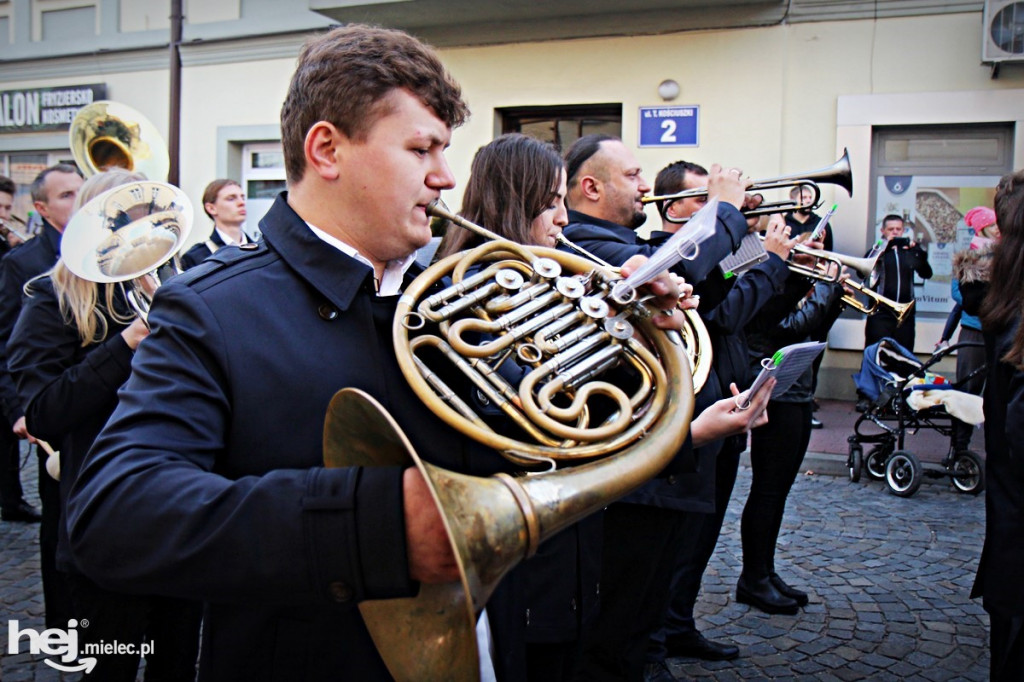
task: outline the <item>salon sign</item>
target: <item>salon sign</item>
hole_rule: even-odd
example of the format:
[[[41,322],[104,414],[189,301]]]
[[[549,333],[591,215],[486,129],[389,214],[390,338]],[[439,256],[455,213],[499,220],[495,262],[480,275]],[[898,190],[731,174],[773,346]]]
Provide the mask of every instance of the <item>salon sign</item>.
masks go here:
[[[88,84],[82,85],[10,90],[0,91],[0,133],[59,131],[67,130],[76,113],[83,107],[97,100],[106,99],[106,84]]]

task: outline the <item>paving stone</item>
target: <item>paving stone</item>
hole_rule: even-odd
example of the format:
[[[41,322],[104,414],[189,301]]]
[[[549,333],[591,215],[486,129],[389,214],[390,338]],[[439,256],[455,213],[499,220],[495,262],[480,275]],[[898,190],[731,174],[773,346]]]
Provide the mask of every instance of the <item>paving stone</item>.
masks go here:
[[[718,546],[707,571],[695,612],[700,630],[710,638],[736,642],[742,650],[739,660],[717,662],[670,658],[669,669],[678,680],[805,680],[817,682],[861,680],[988,680],[988,617],[978,602],[968,599],[984,533],[984,496],[963,496],[927,481],[912,499],[890,496],[882,483],[851,484],[846,478],[798,475],[790,495],[776,553],[776,568],[786,580],[810,593],[812,602],[796,616],[771,616],[734,601],[733,595],[742,560],[738,520],[749,489],[750,470],[741,466]],[[26,627],[42,627],[43,607],[38,572],[38,528],[0,522],[0,647],[6,646],[6,620],[17,619]],[[5,682],[78,682],[80,677],[62,675],[43,663],[43,658],[24,654],[0,657],[0,678]],[[31,473],[22,476],[34,496],[34,458],[30,458]]]

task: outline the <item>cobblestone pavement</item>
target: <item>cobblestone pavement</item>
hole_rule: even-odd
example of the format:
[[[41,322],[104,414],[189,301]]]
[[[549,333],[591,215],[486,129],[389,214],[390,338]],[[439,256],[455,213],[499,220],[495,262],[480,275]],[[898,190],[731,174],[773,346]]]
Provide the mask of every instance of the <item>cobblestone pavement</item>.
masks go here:
[[[669,668],[678,679],[937,680],[988,680],[987,617],[978,600],[968,599],[984,535],[984,494],[974,497],[954,493],[947,479],[927,479],[913,498],[896,498],[881,481],[853,484],[843,477],[799,475],[790,495],[776,557],[776,568],[785,580],[808,591],[812,602],[796,616],[767,615],[732,600],[740,568],[739,519],[750,483],[750,469],[741,468],[721,539],[707,571],[698,603],[698,627],[711,639],[731,641],[741,647],[741,658],[730,662],[703,662],[681,658],[669,660]]]
[[[749,469],[741,468],[723,535],[704,580],[704,590],[698,603],[698,625],[707,636],[740,644],[742,656],[736,661],[712,663],[670,658],[670,670],[678,679],[937,680],[987,680],[987,617],[979,603],[968,598],[983,538],[984,496],[970,497],[954,493],[946,480],[927,479],[913,498],[896,498],[879,482],[851,484],[846,478],[818,475],[800,475],[791,494],[777,554],[777,568],[788,581],[809,591],[812,602],[797,616],[768,616],[732,600],[740,563],[738,522],[750,481]],[[8,619],[18,619],[20,627],[43,628],[43,605],[38,576],[37,525],[0,523],[0,679],[4,682],[51,682],[80,679],[76,674],[63,675],[43,663],[43,656],[7,655]],[[22,473],[30,499],[35,500],[35,458]]]

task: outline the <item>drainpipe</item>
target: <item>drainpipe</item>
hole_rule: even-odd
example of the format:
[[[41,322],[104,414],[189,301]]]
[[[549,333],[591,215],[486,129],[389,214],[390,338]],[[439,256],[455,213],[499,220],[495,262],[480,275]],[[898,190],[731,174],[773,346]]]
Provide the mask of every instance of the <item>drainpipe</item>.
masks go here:
[[[170,105],[168,138],[169,168],[167,181],[174,186],[179,186],[180,119],[181,101],[181,70],[180,47],[182,36],[183,15],[182,0],[171,0],[171,13],[170,17],[171,27],[170,52]]]

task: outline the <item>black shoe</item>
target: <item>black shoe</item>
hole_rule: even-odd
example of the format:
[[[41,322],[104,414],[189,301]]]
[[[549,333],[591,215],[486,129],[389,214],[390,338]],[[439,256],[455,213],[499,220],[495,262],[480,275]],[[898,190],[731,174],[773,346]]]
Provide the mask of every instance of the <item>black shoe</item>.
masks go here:
[[[812,412],[815,412],[820,410],[820,405],[816,399],[812,397]]]
[[[22,500],[12,507],[5,507],[0,510],[0,518],[4,521],[37,523],[41,521],[42,516],[38,510],[24,500]]]
[[[810,423],[812,429],[823,429],[823,422],[816,418],[812,416]]]
[[[770,614],[776,614],[795,615],[799,609],[797,602],[793,599],[782,594],[772,583],[768,576],[752,582],[745,581],[742,574],[737,584],[736,595],[737,602],[749,605]]]
[[[676,678],[670,671],[664,662],[658,662],[654,663],[645,663],[643,677],[644,682],[676,682]]]
[[[777,573],[771,573],[769,576],[771,583],[781,594],[794,600],[800,608],[809,604],[809,597],[807,593],[792,587],[785,582]]]
[[[734,645],[722,643],[706,639],[700,632],[696,631],[684,634],[667,636],[665,644],[668,655],[674,657],[682,657],[713,661],[733,660],[739,656],[739,648]]]

